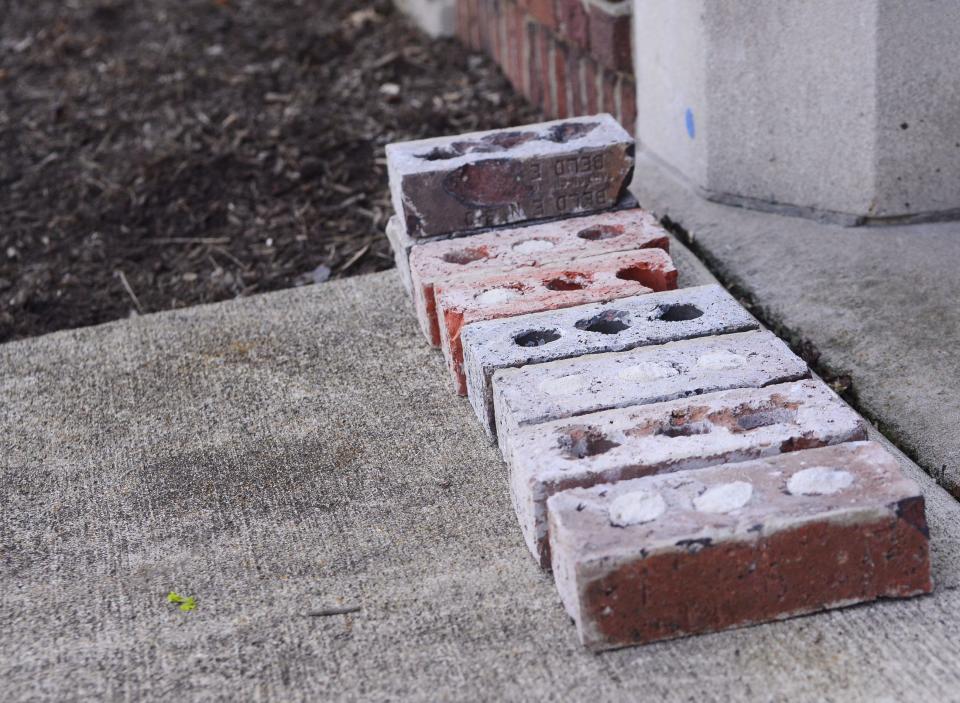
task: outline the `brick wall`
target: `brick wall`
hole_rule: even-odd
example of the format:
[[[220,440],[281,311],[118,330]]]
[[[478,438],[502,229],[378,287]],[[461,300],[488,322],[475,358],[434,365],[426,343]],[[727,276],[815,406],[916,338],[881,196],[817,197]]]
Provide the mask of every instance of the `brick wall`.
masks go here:
[[[559,118],[605,112],[613,114],[629,132],[633,133],[636,119],[636,102],[632,63],[632,0],[457,0],[457,35],[471,48],[486,52],[499,64],[514,87],[542,109],[547,116]]]

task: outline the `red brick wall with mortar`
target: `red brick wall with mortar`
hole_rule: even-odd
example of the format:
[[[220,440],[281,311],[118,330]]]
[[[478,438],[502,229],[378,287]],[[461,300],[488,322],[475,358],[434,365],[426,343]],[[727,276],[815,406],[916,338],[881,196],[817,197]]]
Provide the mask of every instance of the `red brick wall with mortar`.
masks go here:
[[[554,118],[609,112],[632,134],[636,119],[636,98],[632,62],[632,0],[457,0],[457,35],[472,49],[486,52],[496,61],[515,88],[543,110],[545,115]]]

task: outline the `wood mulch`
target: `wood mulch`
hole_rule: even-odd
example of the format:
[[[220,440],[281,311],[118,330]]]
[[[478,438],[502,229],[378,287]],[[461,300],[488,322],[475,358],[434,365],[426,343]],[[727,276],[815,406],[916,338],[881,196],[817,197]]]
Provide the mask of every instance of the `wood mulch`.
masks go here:
[[[382,232],[390,213],[383,148],[387,142],[537,121],[539,115],[512,91],[498,70],[484,57],[470,54],[454,40],[432,41],[418,32],[384,0],[32,0],[4,3],[0,27],[0,341],[389,268],[393,264]]]

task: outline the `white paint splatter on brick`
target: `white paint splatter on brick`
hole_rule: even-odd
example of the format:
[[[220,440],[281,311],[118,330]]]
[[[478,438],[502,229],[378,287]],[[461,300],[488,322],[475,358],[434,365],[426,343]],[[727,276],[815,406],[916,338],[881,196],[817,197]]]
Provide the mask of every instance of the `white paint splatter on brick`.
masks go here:
[[[753,487],[750,483],[743,481],[736,481],[712,486],[702,494],[696,497],[693,502],[695,509],[700,512],[711,513],[728,513],[743,507],[749,502],[753,494]]]
[[[515,288],[499,287],[484,291],[476,296],[477,302],[484,305],[495,305],[504,303],[508,301],[513,300],[521,296],[521,291]]]
[[[617,375],[621,380],[640,382],[651,381],[668,378],[679,375],[679,371],[671,366],[649,362],[642,362],[625,368],[619,371]]]
[[[696,366],[703,368],[717,370],[726,370],[739,368],[747,365],[747,359],[741,355],[724,350],[714,350],[706,353],[697,359]]]
[[[620,496],[611,502],[609,513],[611,525],[622,527],[650,522],[661,516],[666,511],[666,504],[660,493],[643,490],[639,490]]]
[[[582,375],[567,375],[556,379],[548,378],[541,382],[539,386],[539,390],[544,393],[551,396],[563,396],[570,395],[579,391],[584,388],[585,380]]]
[[[515,253],[524,254],[535,253],[550,250],[554,248],[554,243],[548,240],[535,238],[525,240],[514,244],[512,248]]]
[[[787,484],[787,490],[793,495],[831,495],[843,490],[851,485],[854,479],[853,475],[846,471],[823,466],[816,466],[799,471],[791,476]]]

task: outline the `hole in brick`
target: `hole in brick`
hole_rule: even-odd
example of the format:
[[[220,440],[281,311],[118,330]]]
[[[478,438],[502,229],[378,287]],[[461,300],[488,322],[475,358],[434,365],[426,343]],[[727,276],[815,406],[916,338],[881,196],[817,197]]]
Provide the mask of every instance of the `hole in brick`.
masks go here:
[[[442,258],[445,262],[454,264],[465,265],[472,262],[486,258],[488,255],[488,251],[486,247],[470,247],[449,252],[443,255]]]
[[[501,133],[485,136],[481,141],[486,144],[508,150],[525,143],[535,138],[535,133],[529,132],[510,132],[506,133]]]
[[[630,327],[628,320],[628,313],[623,311],[609,310],[591,318],[578,321],[575,325],[576,328],[585,331],[603,334],[616,334]]]
[[[588,426],[574,426],[562,430],[558,442],[560,448],[567,459],[580,459],[605,453],[620,445],[606,437],[599,428]]]
[[[429,161],[453,159],[462,155],[460,151],[451,147],[435,147],[434,149],[424,154],[417,155],[418,158]]]
[[[542,139],[558,143],[564,143],[581,138],[597,127],[598,123],[569,122],[559,124],[551,127]]]
[[[642,265],[636,265],[618,270],[616,275],[618,279],[633,281],[652,289],[655,290],[660,286],[663,277],[651,271],[649,268]]]
[[[684,437],[707,434],[711,432],[712,426],[707,422],[700,421],[676,424],[672,422],[661,426],[655,431],[655,435],[670,437],[671,438]]]
[[[548,289],[554,291],[566,291],[579,290],[585,288],[588,281],[583,275],[567,273],[544,282],[544,286]]]
[[[549,329],[547,330],[533,330],[522,332],[514,337],[514,341],[518,346],[527,347],[536,347],[545,345],[553,342],[559,339],[562,335],[556,330]]]
[[[621,235],[625,229],[621,226],[609,225],[595,225],[579,231],[577,235],[580,238],[592,241],[607,240]]]
[[[659,306],[656,315],[656,319],[667,322],[672,322],[687,321],[699,318],[703,315],[703,311],[695,305],[689,304],[671,304]]]
[[[427,153],[418,155],[421,159],[430,161],[451,159],[470,153],[489,153],[506,151],[536,138],[536,134],[531,132],[509,132],[489,135],[475,141],[454,142],[448,146],[436,147]]]

